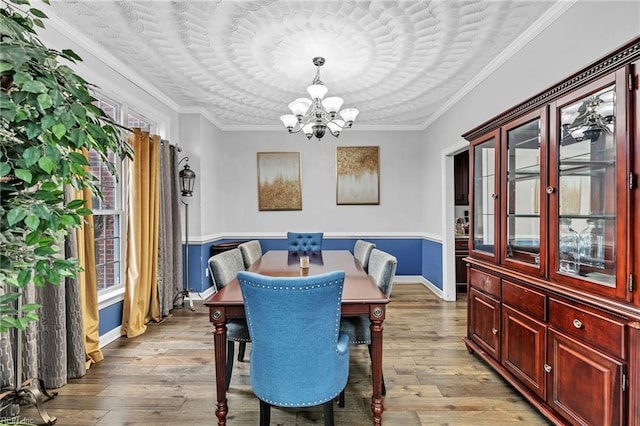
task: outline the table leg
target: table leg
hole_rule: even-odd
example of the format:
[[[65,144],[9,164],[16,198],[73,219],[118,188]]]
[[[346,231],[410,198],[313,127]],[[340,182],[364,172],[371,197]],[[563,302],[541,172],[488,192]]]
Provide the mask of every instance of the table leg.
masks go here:
[[[211,315],[214,324],[214,350],[216,381],[216,389],[217,401],[215,414],[218,419],[218,425],[222,426],[226,425],[226,417],[228,413],[228,408],[226,396],[226,370],[227,330],[224,310],[217,308]]]
[[[373,425],[382,425],[381,415],[383,411],[382,392],[382,363],[383,341],[383,322],[385,315],[385,305],[376,305],[370,307],[371,333],[371,350],[372,372],[372,382],[373,392],[371,406],[373,414]]]

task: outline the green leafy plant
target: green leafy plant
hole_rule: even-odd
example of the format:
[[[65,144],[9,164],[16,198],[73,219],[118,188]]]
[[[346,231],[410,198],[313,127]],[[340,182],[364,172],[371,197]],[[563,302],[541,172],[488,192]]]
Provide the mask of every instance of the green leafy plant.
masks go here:
[[[18,310],[15,303],[27,285],[33,283],[37,286],[58,285],[63,278],[75,276],[80,270],[76,259],[65,258],[63,249],[65,236],[82,224],[83,217],[92,214],[81,199],[65,202],[64,187],[69,184],[78,191],[88,187],[94,195],[101,197],[101,193],[88,169],[89,164],[82,149],[96,151],[115,176],[115,165],[108,160],[109,152],[121,157],[132,157],[131,148],[120,136],[120,131],[101,110],[92,104],[95,100],[89,91],[93,86],[60,61],[75,63],[82,60],[71,50],[57,51],[47,48],[38,38],[34,27],[44,27],[43,20],[47,17],[41,10],[31,7],[28,0],[3,0],[0,12],[0,212],[0,283],[4,288],[4,294],[0,295],[0,332],[14,328],[24,329],[29,322],[38,320],[38,304],[25,304]]]

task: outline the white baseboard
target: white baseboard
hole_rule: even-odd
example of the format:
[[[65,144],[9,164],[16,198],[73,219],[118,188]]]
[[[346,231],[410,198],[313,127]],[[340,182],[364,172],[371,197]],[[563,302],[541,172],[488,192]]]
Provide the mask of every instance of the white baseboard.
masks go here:
[[[119,326],[115,328],[104,334],[99,336],[99,347],[102,348],[121,337],[121,326]]]
[[[412,276],[406,275],[408,276],[394,276],[394,285],[399,284],[399,285],[406,284],[413,284],[418,283],[422,284],[435,294],[437,296],[442,299],[444,299],[443,295],[443,291],[436,286],[424,277],[422,276]]]

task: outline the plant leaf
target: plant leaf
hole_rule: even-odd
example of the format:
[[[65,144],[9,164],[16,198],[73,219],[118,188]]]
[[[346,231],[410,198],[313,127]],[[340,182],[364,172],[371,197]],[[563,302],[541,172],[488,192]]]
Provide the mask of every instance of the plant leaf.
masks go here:
[[[79,164],[83,166],[88,166],[89,164],[86,158],[83,154],[76,152],[70,152],[69,155],[70,158],[74,163]]]
[[[44,171],[49,174],[51,174],[56,164],[54,161],[53,161],[48,157],[42,157],[38,160],[38,164],[40,168]]]
[[[28,183],[31,183],[32,179],[32,174],[29,170],[23,169],[16,169],[15,172],[15,176],[20,179]]]
[[[25,223],[30,229],[35,230],[37,229],[40,223],[40,220],[37,215],[33,214],[26,215],[28,216],[25,219]]]
[[[51,97],[47,94],[46,93],[42,93],[37,96],[37,100],[38,104],[42,110],[46,110],[48,108],[52,106],[52,101]]]
[[[24,219],[25,215],[26,217],[26,212],[24,208],[20,207],[16,207],[12,209],[7,213],[7,220],[9,224],[9,226],[12,226]]]
[[[67,207],[74,210],[77,209],[85,204],[85,200],[77,199],[75,200],[73,200],[67,204]]]
[[[46,14],[40,10],[39,9],[31,8],[30,7],[29,11],[33,16],[37,16],[36,17],[45,19],[48,18]]]
[[[31,93],[44,93],[47,91],[46,87],[42,82],[34,80],[26,80],[22,86],[22,90]]]
[[[53,134],[55,135],[57,139],[62,139],[62,137],[66,134],[67,130],[66,126],[63,125],[65,124],[60,123],[53,125],[52,130]]]
[[[24,159],[27,167],[30,167],[37,162],[41,155],[39,150],[35,147],[29,147],[23,152],[22,156]]]
[[[1,163],[0,164],[0,176],[5,176],[9,174],[11,170],[11,167],[9,163],[3,162]]]

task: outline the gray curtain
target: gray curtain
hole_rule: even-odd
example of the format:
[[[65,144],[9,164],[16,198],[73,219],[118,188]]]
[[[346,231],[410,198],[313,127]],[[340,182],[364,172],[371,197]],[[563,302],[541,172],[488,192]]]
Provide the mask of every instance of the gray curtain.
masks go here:
[[[174,305],[182,304],[182,292],[183,288],[182,279],[182,260],[180,207],[177,162],[177,151],[175,147],[163,140],[159,150],[160,191],[159,210],[158,274],[158,289],[161,316],[167,316]]]
[[[67,383],[67,379],[80,377],[86,374],[84,340],[80,304],[80,293],[77,280],[66,278],[57,286],[48,284],[44,287],[35,287],[32,283],[24,289],[24,303],[37,303],[41,305],[39,321],[30,323],[23,333],[17,333],[23,340],[22,361],[23,377],[17,382],[18,386],[25,380],[33,378],[41,378],[46,388],[59,388]],[[16,334],[13,329],[0,335],[0,384],[3,388],[15,386],[15,360],[14,353]],[[65,257],[77,257],[77,248],[76,233],[71,232],[65,242]],[[0,292],[8,291],[4,285],[0,285]]]

